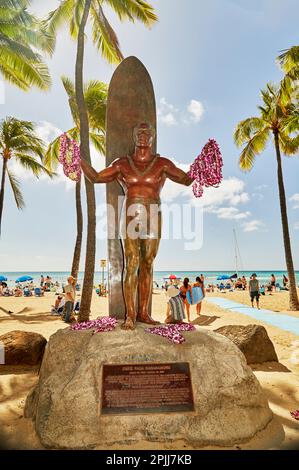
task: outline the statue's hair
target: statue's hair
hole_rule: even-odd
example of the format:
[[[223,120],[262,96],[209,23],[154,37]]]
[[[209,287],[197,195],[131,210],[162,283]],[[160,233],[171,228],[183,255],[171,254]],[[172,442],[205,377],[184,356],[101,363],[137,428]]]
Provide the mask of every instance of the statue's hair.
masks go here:
[[[137,132],[140,128],[142,125],[146,125],[150,130],[153,138],[155,137],[155,130],[153,126],[148,122],[141,122],[136,125],[133,130],[133,137],[135,142],[136,140],[136,138]]]

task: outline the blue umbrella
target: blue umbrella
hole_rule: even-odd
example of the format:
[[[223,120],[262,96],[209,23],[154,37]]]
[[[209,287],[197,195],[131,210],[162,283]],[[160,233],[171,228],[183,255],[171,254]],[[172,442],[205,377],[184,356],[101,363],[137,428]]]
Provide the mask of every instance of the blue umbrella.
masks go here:
[[[7,281],[7,277],[6,277],[2,275],[0,275],[0,282]]]
[[[226,275],[220,275],[222,276],[218,276],[217,279],[218,280],[229,280],[230,278],[230,276]]]
[[[22,276],[15,280],[17,281],[14,282],[22,282],[31,281],[34,279],[31,276],[25,275],[23,276]]]

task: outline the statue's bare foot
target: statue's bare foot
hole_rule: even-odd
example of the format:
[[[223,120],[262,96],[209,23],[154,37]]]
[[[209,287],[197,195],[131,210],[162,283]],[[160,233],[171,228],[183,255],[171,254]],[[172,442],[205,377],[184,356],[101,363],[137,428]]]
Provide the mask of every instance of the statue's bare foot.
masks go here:
[[[130,318],[128,318],[130,317],[126,318],[125,322],[121,325],[121,328],[125,330],[133,330],[135,329],[135,325],[134,321]]]
[[[153,318],[148,315],[138,315],[137,317],[137,321],[148,324],[153,325],[157,325],[161,323],[159,321],[155,321]]]

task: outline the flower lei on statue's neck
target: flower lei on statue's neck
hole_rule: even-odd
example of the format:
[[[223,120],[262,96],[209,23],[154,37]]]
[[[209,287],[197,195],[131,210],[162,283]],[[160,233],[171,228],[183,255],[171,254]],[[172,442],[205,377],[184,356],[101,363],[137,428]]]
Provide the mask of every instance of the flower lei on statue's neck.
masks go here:
[[[80,153],[80,148],[78,144],[75,140],[70,138],[67,133],[63,133],[60,138],[60,150],[59,161],[63,166],[63,170],[65,175],[72,180],[77,182],[80,181],[81,174]]]
[[[203,148],[199,156],[198,156],[190,167],[188,174],[189,177],[194,180],[193,187],[193,192],[196,198],[202,197],[204,187],[218,187],[221,182],[223,177],[222,174],[223,161],[219,146],[214,139],[210,139]]]

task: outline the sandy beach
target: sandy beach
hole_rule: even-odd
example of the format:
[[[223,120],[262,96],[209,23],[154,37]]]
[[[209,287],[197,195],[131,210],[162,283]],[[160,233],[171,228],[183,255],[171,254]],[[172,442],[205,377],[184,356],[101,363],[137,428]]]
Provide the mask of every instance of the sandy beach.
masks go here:
[[[208,294],[203,303],[201,318],[196,318],[195,307],[191,307],[191,321],[203,328],[213,330],[225,325],[235,324],[246,325],[255,323],[265,326],[270,337],[273,342],[279,359],[279,363],[268,363],[261,365],[253,365],[252,367],[268,399],[275,418],[271,425],[261,432],[251,441],[234,447],[244,449],[280,449],[299,448],[299,422],[291,417],[290,412],[299,408],[299,360],[297,352],[299,337],[293,334],[262,322],[257,321],[249,316],[222,309],[209,301],[209,297],[220,295],[248,305],[248,292],[235,292],[223,294]],[[15,366],[17,367],[0,366],[0,441],[3,447],[17,449],[39,449],[43,448],[34,430],[33,422],[23,418],[23,410],[26,397],[38,379],[38,368]],[[41,334],[47,339],[59,329],[67,327],[59,318],[50,315],[50,309],[55,299],[55,294],[47,292],[43,298],[16,298],[12,297],[1,298],[0,307],[0,335],[13,330],[33,331]],[[284,292],[262,298],[262,307],[271,309],[275,311],[299,317],[298,312],[289,312],[287,309],[288,295]],[[158,290],[153,293],[153,317],[161,321],[165,320],[166,302],[165,294]],[[107,298],[100,298],[94,294],[92,302],[92,313],[91,318],[107,315],[108,309],[108,303]],[[139,442],[138,449],[185,449],[190,448],[186,443],[177,441],[166,447],[158,444]]]

